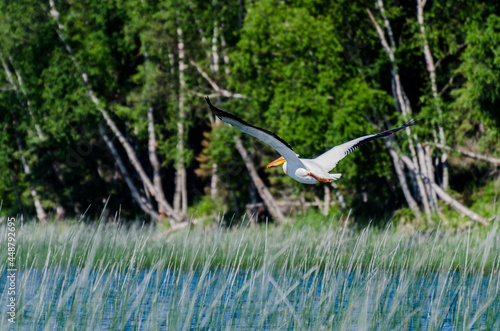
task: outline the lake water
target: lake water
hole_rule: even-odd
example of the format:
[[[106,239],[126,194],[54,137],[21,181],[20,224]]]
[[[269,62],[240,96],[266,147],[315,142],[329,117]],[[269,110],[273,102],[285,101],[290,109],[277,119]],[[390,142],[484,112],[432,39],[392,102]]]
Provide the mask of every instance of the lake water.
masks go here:
[[[425,276],[376,272],[368,275],[360,272],[329,274],[313,269],[300,272],[287,272],[284,276],[277,272],[263,269],[248,270],[208,269],[196,271],[165,270],[157,269],[146,270],[102,268],[106,272],[70,267],[17,271],[17,315],[15,324],[7,323],[7,270],[1,272],[1,329],[40,329],[111,330],[122,329],[126,330],[231,329],[318,329],[373,330],[401,329],[414,330],[428,329],[455,330],[456,325],[469,326],[473,329],[500,329],[500,277],[469,277],[459,274],[429,274]]]

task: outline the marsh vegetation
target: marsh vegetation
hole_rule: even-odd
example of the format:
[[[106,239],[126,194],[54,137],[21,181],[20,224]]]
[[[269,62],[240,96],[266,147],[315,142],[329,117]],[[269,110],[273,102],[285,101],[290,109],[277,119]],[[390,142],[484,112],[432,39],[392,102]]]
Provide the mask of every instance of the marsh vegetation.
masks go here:
[[[155,227],[127,227],[117,224],[90,225],[81,223],[40,225],[28,224],[18,229],[18,317],[13,329],[128,329],[159,330],[268,328],[385,330],[392,329],[498,329],[500,309],[500,234],[497,221],[489,230],[485,228],[453,232],[437,229],[425,233],[400,231],[389,226],[384,229],[371,227],[355,230],[341,222],[333,221],[330,226],[321,228],[280,226],[196,229],[170,233]],[[6,261],[1,262],[2,285],[6,274]],[[2,303],[7,293],[2,289]],[[2,330],[10,327],[3,321]]]

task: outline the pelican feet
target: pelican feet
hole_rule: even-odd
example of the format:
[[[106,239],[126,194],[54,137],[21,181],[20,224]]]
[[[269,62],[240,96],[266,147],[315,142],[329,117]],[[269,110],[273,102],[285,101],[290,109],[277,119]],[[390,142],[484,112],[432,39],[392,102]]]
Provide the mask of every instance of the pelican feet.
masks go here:
[[[308,173],[307,175],[312,177],[316,179],[318,182],[327,183],[333,182],[331,181],[333,180],[329,179],[320,178],[311,173]]]

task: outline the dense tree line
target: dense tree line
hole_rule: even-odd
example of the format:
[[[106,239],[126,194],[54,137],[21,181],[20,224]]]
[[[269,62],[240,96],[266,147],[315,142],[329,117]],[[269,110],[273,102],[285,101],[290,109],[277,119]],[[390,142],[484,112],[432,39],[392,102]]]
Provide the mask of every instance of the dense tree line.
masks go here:
[[[139,0],[109,1],[24,0],[14,2],[0,1],[0,82],[2,89],[0,96],[0,196],[3,202],[2,213],[18,213],[43,220],[53,217],[99,216],[105,203],[123,219],[146,218],[157,221],[168,220],[173,227],[222,212],[236,217],[269,211],[275,219],[307,209],[329,212],[352,208],[354,214],[387,219],[395,213],[428,223],[457,213],[484,225],[492,215],[498,185],[500,100],[500,18],[498,1],[461,1],[450,3],[423,0],[401,1],[255,1]],[[336,166],[343,178],[332,185],[307,186],[294,182],[279,171],[267,171],[261,166],[276,157],[276,153],[264,144],[243,135],[212,116],[203,99],[207,94],[221,107],[282,136],[303,157],[315,157],[336,144],[418,118],[422,123],[393,137],[368,144]]]

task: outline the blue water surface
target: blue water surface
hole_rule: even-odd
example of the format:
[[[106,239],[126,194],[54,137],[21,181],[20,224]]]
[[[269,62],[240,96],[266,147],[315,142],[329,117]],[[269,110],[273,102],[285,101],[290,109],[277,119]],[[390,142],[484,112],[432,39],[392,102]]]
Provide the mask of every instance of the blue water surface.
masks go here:
[[[491,289],[498,291],[499,277],[468,277],[457,273],[416,276],[379,273],[375,274],[341,273],[333,275],[318,271],[287,273],[286,277],[279,273],[264,269],[248,270],[211,269],[191,271],[153,269],[149,270],[108,270],[103,273],[90,268],[61,267],[20,271],[16,273],[17,317],[14,325],[2,319],[1,329],[79,329],[122,330],[233,329],[341,329],[356,330],[363,327],[383,330],[387,325],[384,319],[390,318],[390,329],[426,330],[430,325],[438,326],[440,330],[454,330],[458,322],[478,319],[471,329],[480,329],[489,324],[500,329],[499,317],[487,315],[500,312],[500,299],[498,294],[491,296]],[[2,303],[7,303],[7,270],[1,273],[1,289]],[[0,311],[6,317],[6,305],[2,304]]]

